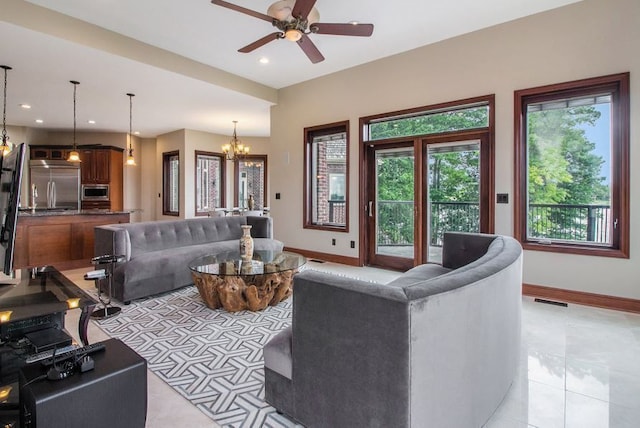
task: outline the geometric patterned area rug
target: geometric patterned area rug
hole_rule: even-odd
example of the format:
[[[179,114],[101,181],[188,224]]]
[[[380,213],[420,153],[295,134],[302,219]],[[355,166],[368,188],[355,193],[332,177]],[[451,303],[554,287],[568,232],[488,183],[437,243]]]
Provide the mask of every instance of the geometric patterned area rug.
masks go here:
[[[148,368],[208,416],[222,426],[237,427],[292,427],[297,425],[278,413],[264,401],[264,377],[262,348],[268,340],[291,323],[292,298],[288,299],[273,307],[257,312],[244,311],[232,313],[221,310],[211,310],[203,303],[195,286],[190,286],[166,294],[132,302],[123,308],[119,316],[96,322],[110,337],[119,338],[147,360]]]

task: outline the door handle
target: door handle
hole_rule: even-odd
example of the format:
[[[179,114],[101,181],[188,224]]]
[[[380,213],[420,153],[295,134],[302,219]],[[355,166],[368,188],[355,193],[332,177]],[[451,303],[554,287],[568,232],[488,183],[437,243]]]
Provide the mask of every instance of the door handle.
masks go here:
[[[368,209],[369,217],[373,217],[373,201],[369,201],[368,204]]]

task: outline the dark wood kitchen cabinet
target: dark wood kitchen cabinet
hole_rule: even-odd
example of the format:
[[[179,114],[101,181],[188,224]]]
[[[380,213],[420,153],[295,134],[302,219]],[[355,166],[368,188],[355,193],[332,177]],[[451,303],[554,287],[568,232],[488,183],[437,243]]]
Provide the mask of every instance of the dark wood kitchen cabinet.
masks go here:
[[[81,165],[81,181],[82,185],[100,184],[109,184],[109,201],[102,201],[97,204],[93,201],[82,201],[82,209],[110,209],[116,211],[123,209],[123,149],[111,148],[83,148],[79,151],[82,162]]]
[[[30,160],[67,160],[70,149],[62,147],[63,148],[53,147],[46,147],[32,146],[30,153]]]
[[[110,149],[81,149],[80,152],[81,162],[81,178],[82,184],[109,184],[111,179],[111,171],[112,155],[114,155],[118,152]],[[122,158],[122,152],[118,153],[121,160]],[[117,159],[113,159],[114,164],[117,163]]]

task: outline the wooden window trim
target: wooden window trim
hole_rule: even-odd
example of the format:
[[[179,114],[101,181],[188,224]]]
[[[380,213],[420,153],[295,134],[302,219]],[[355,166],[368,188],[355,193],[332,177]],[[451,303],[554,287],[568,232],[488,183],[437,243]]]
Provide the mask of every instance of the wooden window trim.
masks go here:
[[[305,128],[303,137],[304,145],[303,199],[303,228],[306,229],[320,230],[345,233],[349,233],[349,163],[350,139],[349,120],[320,125]],[[335,133],[338,132],[345,132],[346,138],[345,180],[345,226],[323,225],[316,224],[311,221],[311,192],[309,188],[311,184],[309,179],[310,169],[310,158],[311,154],[309,147],[315,136]]]
[[[514,91],[514,141],[515,145],[514,216],[514,237],[520,241],[524,249],[529,250],[620,258],[629,258],[630,186],[629,166],[630,126],[629,73],[616,74],[561,83]],[[525,118],[525,104],[539,102],[562,97],[568,97],[602,91],[603,90],[612,90],[614,97],[612,104],[612,146],[611,163],[617,167],[612,171],[611,179],[613,212],[618,214],[618,227],[612,234],[612,245],[608,247],[590,245],[582,243],[559,243],[543,244],[527,240],[527,221],[526,217],[527,209],[527,156]]]
[[[267,163],[268,155],[253,154],[244,156],[239,160],[238,159],[234,160],[234,207],[239,207],[238,190],[239,192],[239,161],[254,161],[263,162],[264,166],[264,172],[263,170],[264,180],[264,206],[267,206],[268,196],[268,185],[267,181],[268,175],[268,165]]]
[[[366,146],[381,146],[399,144],[412,140],[418,157],[423,159],[427,141],[439,141],[452,139],[476,138],[481,139],[481,169],[487,175],[481,190],[481,211],[484,216],[481,222],[481,230],[485,233],[495,233],[495,103],[495,94],[474,97],[362,117],[359,120],[359,162],[360,168],[359,185],[360,189],[364,189],[368,180],[374,179],[366,167],[371,160],[367,158]],[[485,103],[489,108],[488,127],[460,130],[376,140],[368,140],[368,127],[371,122],[382,119],[417,114],[430,111],[454,110]],[[372,243],[368,242],[369,233],[366,208],[359,213],[360,225],[359,248],[369,248]],[[363,190],[360,194],[359,203],[360,207],[367,207],[367,202],[371,197]],[[360,264],[368,264],[370,256],[365,252],[361,252],[358,259]],[[423,189],[416,189],[415,201],[417,205],[424,197]],[[425,241],[427,237],[426,228],[422,232],[418,231],[415,235],[415,239]],[[421,177],[422,187],[427,189],[426,177]],[[415,264],[427,262],[424,258],[419,261],[416,257]],[[425,222],[426,214],[420,216],[420,222]],[[482,197],[483,191],[488,195],[488,199]],[[416,168],[421,165],[417,163]]]
[[[201,156],[217,157],[220,158],[221,172],[220,193],[220,197],[221,203],[226,204],[226,196],[225,192],[226,188],[226,156],[222,153],[203,151],[196,150],[194,160],[194,195],[197,195],[197,184],[198,186],[197,173],[198,157]],[[194,203],[194,210],[195,216],[206,216],[209,214],[206,212],[197,212],[197,197]]]
[[[163,182],[163,194],[162,198],[163,202],[163,215],[170,216],[180,216],[180,212],[179,207],[177,212],[167,210],[170,204],[169,203],[169,190],[168,169],[170,158],[174,156],[178,156],[178,162],[180,162],[179,151],[172,151],[170,152],[164,152],[162,156],[163,156],[163,168],[162,172]]]

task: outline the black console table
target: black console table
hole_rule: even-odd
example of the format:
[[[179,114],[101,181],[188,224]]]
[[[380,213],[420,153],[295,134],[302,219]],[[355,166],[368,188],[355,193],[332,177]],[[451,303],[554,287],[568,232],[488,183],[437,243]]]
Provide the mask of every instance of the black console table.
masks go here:
[[[50,318],[56,314],[64,313],[70,309],[81,309],[81,314],[78,327],[79,336],[84,345],[88,345],[87,328],[90,314],[97,303],[95,299],[80,288],[53,267],[47,266],[39,268],[24,269],[16,273],[20,281],[15,284],[0,285],[0,341],[5,342],[20,338],[26,333],[50,327],[64,328],[64,320],[60,326]]]

